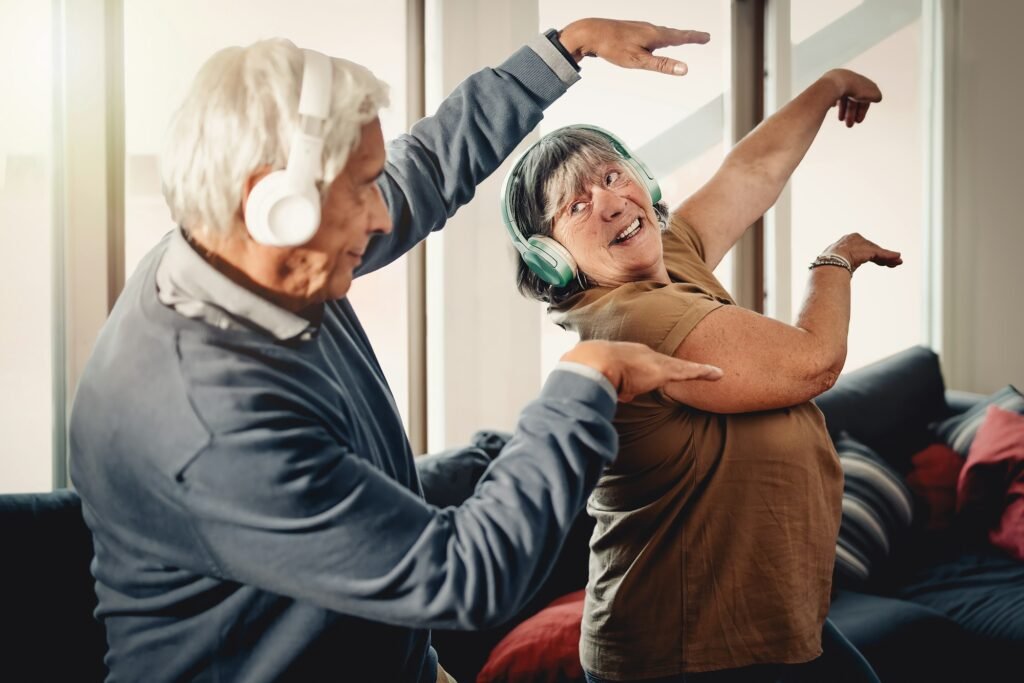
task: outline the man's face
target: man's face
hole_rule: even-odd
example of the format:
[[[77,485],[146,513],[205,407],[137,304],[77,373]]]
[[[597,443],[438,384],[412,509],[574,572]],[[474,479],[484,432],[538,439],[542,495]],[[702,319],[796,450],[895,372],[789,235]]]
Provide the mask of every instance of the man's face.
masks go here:
[[[320,226],[311,241],[293,249],[280,267],[283,288],[289,295],[312,303],[343,298],[350,288],[354,270],[360,263],[371,237],[376,233],[390,233],[392,226],[388,211],[376,182],[384,168],[385,148],[379,118],[363,126],[359,145],[352,152],[344,168],[331,184],[323,201]]]

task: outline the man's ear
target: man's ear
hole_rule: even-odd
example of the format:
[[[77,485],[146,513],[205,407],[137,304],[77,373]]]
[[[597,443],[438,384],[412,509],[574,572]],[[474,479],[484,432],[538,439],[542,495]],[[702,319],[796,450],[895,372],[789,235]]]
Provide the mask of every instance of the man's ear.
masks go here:
[[[244,218],[249,197],[253,189],[258,182],[272,172],[272,167],[268,164],[255,169],[246,179],[243,185],[241,199],[240,215]]]

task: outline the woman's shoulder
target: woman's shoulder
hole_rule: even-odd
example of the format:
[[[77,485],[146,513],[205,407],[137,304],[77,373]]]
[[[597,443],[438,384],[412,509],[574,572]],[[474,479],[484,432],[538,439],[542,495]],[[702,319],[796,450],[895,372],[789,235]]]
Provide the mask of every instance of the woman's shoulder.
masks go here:
[[[549,307],[548,311],[553,321],[564,329],[577,332],[582,340],[596,339],[638,342],[657,348],[667,333],[681,319],[690,317],[697,311],[716,308],[723,303],[695,283],[685,282],[660,283],[653,281],[639,281],[612,288],[604,287],[592,288],[559,305]]]
[[[694,285],[711,296],[725,303],[735,303],[730,295],[708,267],[704,258],[704,245],[698,232],[677,214],[673,214],[663,235],[663,258],[671,279],[675,282],[682,282]]]

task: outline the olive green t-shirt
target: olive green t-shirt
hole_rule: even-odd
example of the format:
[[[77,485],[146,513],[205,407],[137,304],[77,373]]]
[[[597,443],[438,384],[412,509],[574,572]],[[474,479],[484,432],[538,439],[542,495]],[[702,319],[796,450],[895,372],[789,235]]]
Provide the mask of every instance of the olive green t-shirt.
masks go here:
[[[656,391],[619,407],[615,420],[621,449],[588,501],[588,512],[595,520],[580,649],[582,664],[591,673],[614,680],[654,677],[739,667],[759,663],[801,663],[820,655],[820,633],[828,608],[835,548],[841,512],[842,472],[819,410],[810,402],[783,409],[741,414],[715,414],[688,407]],[[557,323],[580,334],[581,338],[639,342],[670,355],[701,320],[721,306],[735,304],[705,264],[701,239],[691,227],[676,219],[663,237],[665,261],[672,283],[637,282],[613,288],[591,288],[551,311]]]

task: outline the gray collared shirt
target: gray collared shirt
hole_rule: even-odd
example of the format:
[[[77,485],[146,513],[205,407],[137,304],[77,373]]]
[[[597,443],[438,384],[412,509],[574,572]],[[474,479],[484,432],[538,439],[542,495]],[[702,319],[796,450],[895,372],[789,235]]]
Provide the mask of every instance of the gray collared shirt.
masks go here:
[[[156,283],[160,302],[186,317],[199,319],[220,329],[257,330],[267,333],[279,340],[298,338],[309,340],[316,332],[316,326],[307,319],[280,307],[233,281],[204,259],[193,247],[179,228],[170,236],[166,252],[156,271]]]

